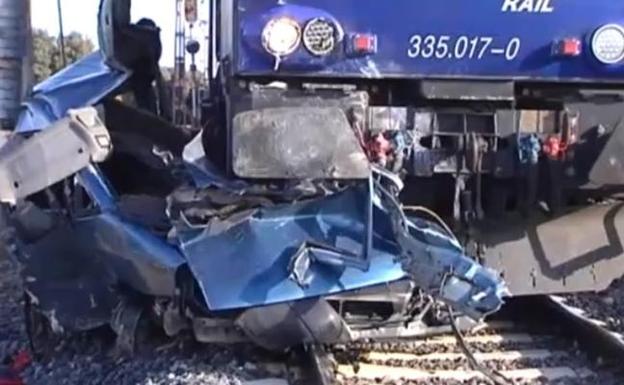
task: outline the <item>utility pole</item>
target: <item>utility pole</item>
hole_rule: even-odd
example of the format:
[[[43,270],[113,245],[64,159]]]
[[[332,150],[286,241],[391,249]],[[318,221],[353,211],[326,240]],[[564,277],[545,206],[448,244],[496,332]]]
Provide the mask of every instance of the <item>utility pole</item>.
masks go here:
[[[0,19],[0,28],[3,32],[0,36],[0,129],[13,129],[21,101],[27,96],[30,91],[33,79],[32,68],[32,34],[30,20],[30,0],[0,0],[0,8],[2,12]]]
[[[62,6],[62,2],[61,0],[57,0],[58,15],[59,27],[59,44],[60,44],[62,64],[63,68],[67,65],[65,45],[64,36],[63,21]]]

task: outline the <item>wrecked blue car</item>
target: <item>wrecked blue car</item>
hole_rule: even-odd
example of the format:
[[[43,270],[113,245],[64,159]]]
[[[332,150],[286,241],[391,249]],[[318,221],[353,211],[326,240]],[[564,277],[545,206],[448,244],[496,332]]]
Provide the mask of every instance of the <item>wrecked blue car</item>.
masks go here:
[[[368,328],[357,313],[358,304],[377,304],[381,317],[398,331],[413,309],[409,306],[415,294],[442,300],[477,320],[501,307],[504,288],[499,277],[467,257],[454,237],[429,221],[407,217],[396,198],[402,183],[396,176],[369,163],[341,109],[331,107],[266,109],[241,118],[241,131],[262,123],[266,129],[292,129],[300,143],[279,143],[285,136],[277,132],[262,132],[267,146],[282,146],[281,151],[314,151],[314,137],[308,141],[303,130],[322,129],[319,123],[327,123],[345,152],[326,154],[326,164],[307,170],[308,164],[319,159],[300,160],[301,171],[278,157],[266,160],[296,175],[296,179],[264,181],[227,177],[205,156],[201,134],[185,143],[186,135],[156,116],[125,106],[111,97],[115,88],[130,74],[106,68],[97,52],[38,87],[21,120],[20,126],[0,151],[3,180],[11,182],[1,190],[6,224],[14,231],[5,231],[5,240],[22,269],[27,298],[33,310],[43,315],[55,332],[88,330],[110,324],[126,342],[142,317],[157,319],[169,336],[190,328],[198,340],[209,343],[253,342],[269,349],[282,349],[303,343],[347,342]],[[88,87],[99,79],[106,80],[106,86],[94,87],[97,108],[78,108],[84,101],[71,99],[75,87]],[[241,156],[253,156],[253,139],[240,136]],[[304,177],[306,172],[317,173],[332,169],[333,175]]]
[[[250,88],[234,102],[215,98],[213,112],[201,131],[180,128],[141,101],[141,78],[157,66],[158,56],[145,41],[157,43],[157,30],[148,26],[115,24],[109,32],[101,25],[102,50],[88,56],[38,85],[24,106],[17,129],[0,147],[0,164],[3,240],[21,269],[29,312],[56,333],[82,331],[108,326],[118,333],[120,343],[132,349],[134,333],[143,317],[156,321],[170,337],[191,330],[198,341],[209,343],[233,343],[249,341],[275,351],[302,344],[346,342],[382,332],[389,337],[407,333],[421,334],[427,325],[416,316],[440,300],[477,321],[499,309],[506,291],[500,277],[468,256],[454,235],[430,218],[407,215],[398,198],[404,184],[396,173],[372,161],[353,115],[366,113],[367,94],[359,92],[302,95],[291,98],[282,86],[271,84]],[[104,0],[100,16],[122,21],[119,8]],[[126,103],[127,93],[134,94],[137,104]]]

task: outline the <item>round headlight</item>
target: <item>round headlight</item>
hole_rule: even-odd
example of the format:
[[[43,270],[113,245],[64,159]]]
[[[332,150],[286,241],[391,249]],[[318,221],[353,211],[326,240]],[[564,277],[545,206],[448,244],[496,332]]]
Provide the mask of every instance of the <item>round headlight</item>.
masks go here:
[[[269,21],[265,27],[262,34],[262,42],[265,49],[271,54],[279,57],[288,55],[294,52],[300,44],[301,40],[301,28],[297,22],[287,17],[281,17]]]
[[[601,62],[605,64],[614,64],[624,60],[624,28],[615,24],[609,24],[600,28],[594,33],[592,41],[592,50],[595,57]]]
[[[323,56],[328,54],[336,48],[337,30],[333,23],[321,18],[317,18],[308,22],[305,27],[303,33],[303,43],[310,53],[317,56]]]

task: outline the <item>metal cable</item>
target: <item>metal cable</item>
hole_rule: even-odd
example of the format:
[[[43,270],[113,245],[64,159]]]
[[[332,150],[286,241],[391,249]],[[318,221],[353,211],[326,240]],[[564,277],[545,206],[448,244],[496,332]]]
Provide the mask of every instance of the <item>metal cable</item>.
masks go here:
[[[462,351],[468,360],[471,367],[480,372],[489,379],[496,385],[513,385],[513,381],[510,380],[498,371],[489,369],[480,364],[468,347],[457,325],[456,319],[452,311],[452,307],[447,305],[449,313],[451,326],[452,330]],[[386,189],[377,180],[376,185],[379,190],[390,198],[391,202],[395,204],[402,219],[404,227],[407,221],[404,210],[424,212],[434,218],[448,234],[452,238],[459,243],[455,234],[444,220],[435,212],[425,207],[419,206],[414,206],[402,207]]]
[[[491,370],[480,364],[468,347],[464,338],[458,328],[456,319],[453,313],[451,306],[447,306],[450,318],[451,327],[459,345],[462,351],[466,357],[472,369],[479,371],[486,377],[496,385],[514,385],[514,382],[503,375],[503,374],[496,370]]]
[[[418,212],[422,212],[430,216],[436,220],[439,224],[448,234],[452,238],[458,243],[459,242],[456,236],[448,224],[436,213],[434,211],[423,206],[405,206],[402,208],[406,211]]]

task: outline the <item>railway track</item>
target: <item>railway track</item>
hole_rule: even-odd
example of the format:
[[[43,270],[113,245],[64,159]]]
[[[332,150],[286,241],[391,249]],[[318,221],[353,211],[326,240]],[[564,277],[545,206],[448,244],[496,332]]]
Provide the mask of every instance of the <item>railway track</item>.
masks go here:
[[[338,382],[344,384],[375,384],[381,382],[387,384],[464,384],[486,379],[483,373],[472,368],[467,358],[461,351],[454,336],[442,336],[421,341],[406,343],[364,345],[354,362],[344,361],[338,366],[337,375]],[[491,324],[484,332],[489,334],[470,335],[465,337],[465,341],[479,363],[489,370],[497,371],[513,384],[550,383],[568,379],[589,379],[596,376],[594,371],[571,350],[560,344],[555,336],[546,333],[540,334],[518,330],[518,326],[514,324]]]
[[[506,384],[522,385],[537,384],[624,385],[624,340],[620,335],[606,331],[600,322],[591,320],[583,315],[581,310],[568,307],[563,299],[554,297],[540,297],[516,301],[502,314],[502,318],[485,324],[480,329],[464,335],[464,341],[480,365],[503,376]],[[306,385],[370,385],[374,384],[395,385],[433,385],[488,384],[493,383],[483,373],[473,367],[452,333],[421,340],[370,342],[358,342],[326,351],[321,348],[311,348],[299,356],[302,364],[284,369],[288,378],[259,383],[263,385],[299,384]]]
[[[489,371],[501,374],[506,385],[624,385],[624,338],[605,329],[604,324],[586,317],[581,310],[567,306],[561,297],[537,297],[517,300],[501,312],[500,318],[486,323],[462,337],[477,362]],[[485,374],[472,366],[453,333],[448,333],[425,339],[366,342],[362,341],[330,348],[309,347],[288,356],[272,355],[256,351],[252,356],[245,355],[248,364],[262,374],[257,377],[262,379],[247,382],[243,385],[478,385],[493,384]]]

